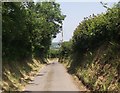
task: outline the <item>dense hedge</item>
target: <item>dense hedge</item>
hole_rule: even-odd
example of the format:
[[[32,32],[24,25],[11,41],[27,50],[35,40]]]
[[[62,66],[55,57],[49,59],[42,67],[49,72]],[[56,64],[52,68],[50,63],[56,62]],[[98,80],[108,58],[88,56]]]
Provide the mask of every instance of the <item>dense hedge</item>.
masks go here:
[[[91,16],[84,18],[84,19],[78,26],[75,31],[72,40],[73,38],[73,47],[72,47],[74,52],[78,52],[77,51],[81,52],[81,53],[86,51],[89,50],[93,49],[100,45],[102,43],[108,41],[114,41],[120,43],[120,3],[116,4],[113,8],[107,8],[107,12],[105,13],[100,14],[98,15],[94,15],[94,14]]]
[[[64,58],[68,58],[71,53],[72,50],[71,49],[72,41],[68,41],[70,42],[66,41],[62,43],[60,48],[59,51],[59,57],[60,59]]]
[[[81,22],[79,24],[75,30],[72,39],[68,42],[67,43],[65,42],[63,43],[60,50],[61,52],[60,56],[60,60],[62,59],[66,59],[66,57],[70,57],[71,61],[70,60],[71,65],[70,68],[78,68],[76,67],[82,64],[85,64],[81,62],[83,60],[85,55],[89,52],[92,56],[92,52],[98,48],[106,43],[110,43],[115,46],[120,45],[120,2],[119,2],[112,7],[113,8],[108,8],[107,6],[103,4],[104,7],[108,9],[107,10],[105,13],[102,13],[97,15],[93,15],[95,14],[88,16],[90,17],[83,18],[85,19]],[[72,71],[74,72],[73,69]]]

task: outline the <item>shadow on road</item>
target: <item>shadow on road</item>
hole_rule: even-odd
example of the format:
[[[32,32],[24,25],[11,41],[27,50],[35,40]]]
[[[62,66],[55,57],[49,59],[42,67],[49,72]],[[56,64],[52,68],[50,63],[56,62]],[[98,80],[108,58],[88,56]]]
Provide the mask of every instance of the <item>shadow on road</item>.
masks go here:
[[[44,74],[39,74],[36,76],[44,76]]]

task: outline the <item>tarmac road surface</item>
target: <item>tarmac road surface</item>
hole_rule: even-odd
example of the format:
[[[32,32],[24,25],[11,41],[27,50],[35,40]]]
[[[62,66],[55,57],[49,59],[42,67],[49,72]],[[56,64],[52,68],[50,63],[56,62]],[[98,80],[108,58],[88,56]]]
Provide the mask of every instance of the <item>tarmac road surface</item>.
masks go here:
[[[25,91],[80,91],[79,89],[74,82],[72,76],[67,73],[67,71],[63,65],[57,62],[53,62],[43,68],[39,73],[34,79],[32,82],[28,82],[30,83],[26,86]]]

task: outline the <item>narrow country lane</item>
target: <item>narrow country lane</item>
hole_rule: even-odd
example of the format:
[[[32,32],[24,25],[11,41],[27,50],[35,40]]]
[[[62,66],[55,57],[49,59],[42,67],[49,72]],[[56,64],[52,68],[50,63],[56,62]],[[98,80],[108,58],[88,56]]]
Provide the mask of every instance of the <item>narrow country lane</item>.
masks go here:
[[[43,68],[40,72],[34,79],[34,80],[27,85],[25,89],[25,91],[79,91],[79,89],[75,84],[72,78],[67,72],[63,65],[57,62],[54,62],[50,64]]]

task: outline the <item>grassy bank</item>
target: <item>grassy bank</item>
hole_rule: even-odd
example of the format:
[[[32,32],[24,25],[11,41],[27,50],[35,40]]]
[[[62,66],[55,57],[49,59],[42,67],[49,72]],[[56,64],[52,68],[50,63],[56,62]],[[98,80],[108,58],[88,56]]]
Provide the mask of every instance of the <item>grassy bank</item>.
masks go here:
[[[120,91],[120,68],[119,70],[120,66],[120,54],[119,52],[120,46],[115,46],[111,44],[106,44],[101,46],[92,53],[87,52],[84,56],[83,60],[80,61],[83,61],[83,65],[82,63],[81,66],[78,66],[75,72],[75,73],[87,86],[89,88],[92,90],[110,91]]]
[[[120,54],[119,49],[120,51],[120,45],[117,45],[119,44],[108,42],[110,43],[105,43],[103,44],[99,47],[95,49],[91,52],[92,51],[88,51],[82,56],[79,55],[75,56],[71,61],[68,57],[68,59],[64,59],[64,63],[70,73],[76,75],[88,89],[92,90],[107,91],[120,91]],[[74,64],[72,64],[72,61],[74,61]],[[75,61],[77,61],[76,63],[75,65]]]
[[[33,80],[34,77],[40,69],[44,66],[43,62],[37,59],[31,59],[33,60],[28,60],[20,62],[11,62],[11,64],[7,64],[10,62],[4,62],[2,70],[3,74],[2,78],[2,82],[0,83],[2,87],[2,90],[5,91],[20,91],[24,90],[25,85],[30,81]]]

